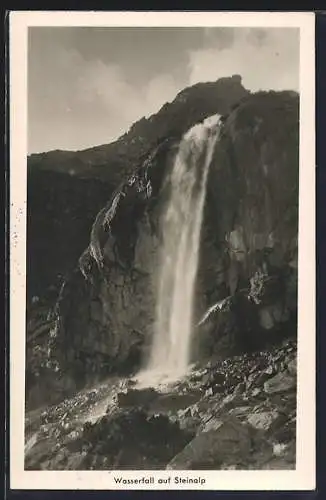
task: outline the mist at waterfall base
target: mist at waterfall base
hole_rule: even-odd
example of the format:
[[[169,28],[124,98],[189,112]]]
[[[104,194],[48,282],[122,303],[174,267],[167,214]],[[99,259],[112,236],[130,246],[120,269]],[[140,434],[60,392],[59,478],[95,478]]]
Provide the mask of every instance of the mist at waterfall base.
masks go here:
[[[136,379],[139,386],[154,386],[175,381],[186,375],[190,367],[193,319],[194,293],[199,256],[201,231],[208,173],[214,150],[220,132],[220,115],[214,115],[194,126],[183,136],[176,155],[171,173],[167,180],[169,192],[168,199],[160,220],[163,242],[160,254],[158,277],[156,307],[156,318],[152,344],[147,364],[141,372],[137,374]]]

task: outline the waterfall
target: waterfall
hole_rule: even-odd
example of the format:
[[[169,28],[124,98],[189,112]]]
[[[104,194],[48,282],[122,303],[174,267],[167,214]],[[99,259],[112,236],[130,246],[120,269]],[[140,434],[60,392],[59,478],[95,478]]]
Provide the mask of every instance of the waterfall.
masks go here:
[[[217,114],[191,128],[182,138],[168,182],[169,194],[165,210],[161,219],[161,230],[163,238],[158,275],[158,282],[155,331],[148,364],[145,372],[153,377],[157,375],[166,378],[175,379],[185,374],[189,366],[191,351],[191,341],[193,321],[193,308],[194,292],[200,245],[200,237],[208,173],[209,167],[220,128],[220,118]]]

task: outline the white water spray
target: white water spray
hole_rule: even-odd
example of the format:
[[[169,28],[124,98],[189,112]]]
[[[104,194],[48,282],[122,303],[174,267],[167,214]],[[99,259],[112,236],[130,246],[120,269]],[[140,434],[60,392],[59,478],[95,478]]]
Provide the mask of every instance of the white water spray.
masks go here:
[[[180,143],[169,181],[170,192],[166,210],[162,217],[161,226],[163,237],[163,243],[161,251],[158,281],[156,320],[153,343],[147,368],[140,378],[148,378],[153,383],[156,378],[161,379],[174,380],[185,375],[189,367],[191,351],[191,341],[193,321],[193,307],[194,291],[198,262],[201,230],[208,172],[217,138],[220,130],[220,118],[217,114],[191,128],[184,136]]]

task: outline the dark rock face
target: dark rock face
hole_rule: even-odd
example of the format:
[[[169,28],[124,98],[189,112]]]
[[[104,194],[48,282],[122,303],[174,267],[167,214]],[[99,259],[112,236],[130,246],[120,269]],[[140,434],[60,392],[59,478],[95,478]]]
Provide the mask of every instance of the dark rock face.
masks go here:
[[[88,244],[90,230],[95,217],[110,196],[116,185],[96,179],[85,179],[67,174],[54,171],[42,171],[37,168],[28,170],[28,180],[27,229],[28,233],[27,250],[27,297],[29,306],[33,295],[53,301],[64,278],[69,275],[80,255]]]
[[[226,296],[233,297],[228,311],[215,314],[211,316],[211,327],[207,326],[209,335],[214,327],[220,341],[213,344],[220,353],[223,345],[223,332],[233,331],[235,347],[243,346],[256,348],[260,340],[264,340],[285,323],[294,320],[291,329],[295,331],[297,259],[298,173],[298,99],[286,93],[274,93],[252,95],[228,117],[226,122],[223,137],[217,146],[209,176],[201,263],[198,282],[201,295],[205,296],[207,304],[211,304]]]
[[[123,413],[112,417],[105,417],[99,422],[84,430],[83,437],[89,445],[87,460],[85,460],[84,467],[99,470],[106,467],[117,469],[162,469],[168,460],[190,440],[193,434],[180,430],[178,425],[170,422],[166,416],[162,415],[148,417],[142,410],[131,410],[127,413]]]
[[[114,146],[98,151],[97,158],[106,156],[109,162],[112,148],[128,148],[128,161],[124,170],[125,179],[93,220],[92,229],[88,221],[89,238],[79,256],[78,266],[64,282],[53,317],[54,325],[48,343],[49,363],[58,363],[58,371],[77,384],[77,388],[106,376],[111,373],[137,369],[146,356],[151,339],[155,310],[155,284],[157,268],[157,249],[160,244],[159,215],[165,200],[165,178],[173,161],[179,138],[193,124],[211,114],[220,113],[225,114],[222,135],[216,147],[209,174],[202,235],[201,252],[196,294],[196,319],[200,320],[209,307],[226,298],[225,306],[216,308],[193,332],[194,360],[218,357],[258,349],[296,331],[297,235],[298,193],[298,96],[285,92],[273,92],[248,95],[236,78],[231,81],[233,90],[225,98],[227,82],[200,85],[179,94],[175,101],[145,122],[139,122]],[[147,148],[137,146],[146,135]],[[234,110],[231,105],[242,99]],[[98,167],[95,176],[100,176]]]

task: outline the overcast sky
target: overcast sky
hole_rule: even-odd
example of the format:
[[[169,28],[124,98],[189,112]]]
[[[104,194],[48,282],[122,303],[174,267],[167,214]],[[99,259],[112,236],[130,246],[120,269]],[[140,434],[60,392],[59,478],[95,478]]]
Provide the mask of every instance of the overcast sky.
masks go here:
[[[29,28],[28,75],[28,113],[29,153],[60,149],[76,150],[111,142],[128,130],[134,121],[158,111],[165,102],[173,100],[177,93],[185,87],[201,81],[214,81],[221,77],[242,74],[244,87],[254,91],[261,89],[299,89],[299,33],[297,29],[202,28],[42,28]]]

